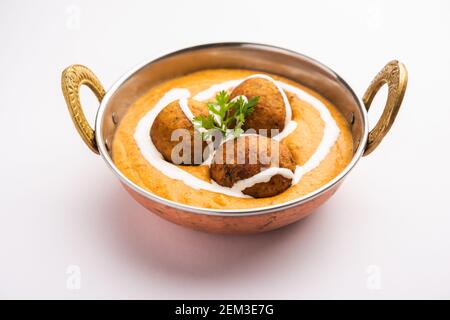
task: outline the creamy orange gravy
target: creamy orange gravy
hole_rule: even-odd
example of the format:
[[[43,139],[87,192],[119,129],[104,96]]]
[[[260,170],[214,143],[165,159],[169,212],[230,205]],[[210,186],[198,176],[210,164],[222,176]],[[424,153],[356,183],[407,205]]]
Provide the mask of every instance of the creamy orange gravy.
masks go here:
[[[157,170],[144,158],[139,149],[134,138],[134,132],[139,121],[162,97],[166,92],[173,88],[187,88],[194,95],[210,86],[230,80],[243,78],[261,71],[219,69],[202,71],[173,79],[152,88],[131,106],[122,120],[115,134],[112,147],[113,160],[119,170],[135,183],[145,189],[157,195],[170,200],[189,205],[198,207],[220,209],[239,209],[260,207],[283,203],[303,196],[314,191],[337,176],[351,160],[353,153],[352,137],[344,117],[340,113],[331,103],[313,91],[285,78],[269,74],[273,78],[295,86],[307,92],[321,101],[327,107],[340,129],[340,133],[334,145],[324,160],[315,168],[305,174],[297,184],[292,186],[284,192],[274,197],[257,199],[251,198],[238,198],[200,189],[194,189],[180,181],[169,178]],[[324,125],[319,113],[314,107],[290,93],[286,92],[292,106],[292,118],[297,124],[296,129],[282,141],[290,150],[297,164],[302,165],[308,160],[315,151],[322,138]],[[203,180],[210,182],[209,170],[208,166],[178,166],[184,170]]]

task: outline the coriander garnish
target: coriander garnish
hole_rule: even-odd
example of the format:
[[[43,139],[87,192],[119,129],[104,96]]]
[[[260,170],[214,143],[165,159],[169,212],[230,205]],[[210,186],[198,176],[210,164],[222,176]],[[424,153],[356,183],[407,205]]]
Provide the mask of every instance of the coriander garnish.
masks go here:
[[[200,129],[204,129],[207,133],[202,133],[204,141],[210,136],[207,131],[214,130],[219,130],[225,138],[231,133],[236,137],[239,137],[243,132],[242,126],[245,122],[245,120],[254,110],[254,106],[258,103],[259,97],[254,97],[248,101],[241,96],[238,97],[230,102],[230,95],[225,91],[221,91],[215,96],[216,102],[206,104],[210,112],[207,116],[201,115],[194,118],[193,121],[195,128]],[[230,127],[234,125],[231,129]]]

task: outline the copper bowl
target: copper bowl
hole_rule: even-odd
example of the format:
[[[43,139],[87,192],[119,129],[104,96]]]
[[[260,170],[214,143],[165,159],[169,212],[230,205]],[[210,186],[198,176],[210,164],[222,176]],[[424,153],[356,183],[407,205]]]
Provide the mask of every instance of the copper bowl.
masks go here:
[[[362,156],[368,155],[376,148],[392,125],[401,104],[407,84],[407,72],[403,64],[397,61],[391,61],[378,73],[361,100],[341,77],[324,65],[304,55],[284,49],[267,45],[248,43],[217,43],[187,48],[141,64],[122,76],[106,93],[96,76],[86,67],[79,65],[72,65],[65,69],[62,75],[62,89],[74,123],[82,138],[92,151],[100,154],[132,197],[149,210],[172,222],[195,229],[217,233],[253,233],[273,230],[302,219],[323,203],[337,190],[344,178],[351,170]],[[312,193],[291,201],[276,205],[251,209],[237,210],[223,210],[195,207],[174,202],[158,196],[138,186],[119,171],[111,157],[111,144],[116,128],[129,107],[151,87],[166,80],[200,70],[215,68],[236,68],[257,70],[283,76],[312,89],[333,103],[346,118],[353,137],[354,151],[352,160],[338,176]],[[79,95],[80,85],[87,85],[95,94],[100,102],[96,119],[95,130],[90,127],[82,111]],[[374,97],[383,84],[388,84],[388,96],[384,111],[375,127],[369,133],[367,112]]]

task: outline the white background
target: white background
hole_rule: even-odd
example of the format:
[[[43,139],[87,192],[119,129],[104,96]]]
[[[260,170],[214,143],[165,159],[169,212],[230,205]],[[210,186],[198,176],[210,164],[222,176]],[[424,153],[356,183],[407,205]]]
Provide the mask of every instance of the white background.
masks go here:
[[[2,1],[0,5],[0,134],[1,138],[0,231],[0,297],[7,298],[397,298],[450,298],[450,215],[449,204],[450,126],[449,83],[450,65],[450,1],[162,1]],[[127,70],[141,61],[192,45],[222,41],[244,41],[268,43],[298,51],[318,59],[339,73],[361,96],[375,74],[391,59],[399,59],[408,66],[410,80],[403,106],[391,131],[376,151],[361,160],[335,196],[306,220],[277,231],[253,236],[219,236],[192,231],[166,222],[143,209],[124,192],[105,164],[84,145],[71,122],[60,88],[60,72],[71,63],[82,63],[93,69],[107,89]],[[94,119],[97,103],[85,89],[83,100],[88,117]],[[381,112],[384,95],[379,95],[370,116],[372,126]],[[81,272],[79,289],[72,283],[73,270]]]

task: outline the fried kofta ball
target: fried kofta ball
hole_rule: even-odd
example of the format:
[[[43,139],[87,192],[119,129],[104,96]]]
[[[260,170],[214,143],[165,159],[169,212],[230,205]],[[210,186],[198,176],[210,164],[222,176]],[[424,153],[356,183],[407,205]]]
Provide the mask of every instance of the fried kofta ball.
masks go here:
[[[259,100],[252,113],[247,117],[243,126],[244,130],[252,129],[256,130],[256,133],[260,133],[260,129],[267,129],[267,137],[271,137],[271,129],[277,129],[281,132],[285,127],[286,109],[282,95],[275,84],[270,80],[263,78],[256,77],[254,78],[249,78],[238,85],[231,93],[230,98],[232,99],[239,96],[244,96],[249,100],[259,95]]]
[[[293,172],[296,166],[291,153],[286,146],[272,139],[257,135],[243,135],[236,139],[230,140],[222,144],[215,153],[210,169],[210,175],[212,179],[220,185],[231,188],[236,183],[241,180],[249,178],[259,173],[263,170],[272,167],[286,168]],[[241,191],[245,194],[257,198],[270,197],[281,193],[291,186],[292,179],[276,173],[268,182],[259,182]]]
[[[161,153],[165,160],[177,164],[189,165],[200,164],[202,161],[202,154],[207,144],[202,140],[198,132],[194,134],[195,130],[191,120],[185,114],[180,106],[179,101],[174,101],[166,106],[156,117],[151,127],[150,134],[151,139],[157,150]],[[187,105],[194,116],[204,115],[207,116],[208,112],[206,104],[192,99],[187,99]],[[171,137],[176,129],[186,129],[186,131],[178,131],[187,133],[190,137],[184,135]],[[183,150],[190,150],[190,154],[184,154]],[[201,144],[201,150],[197,147]]]

